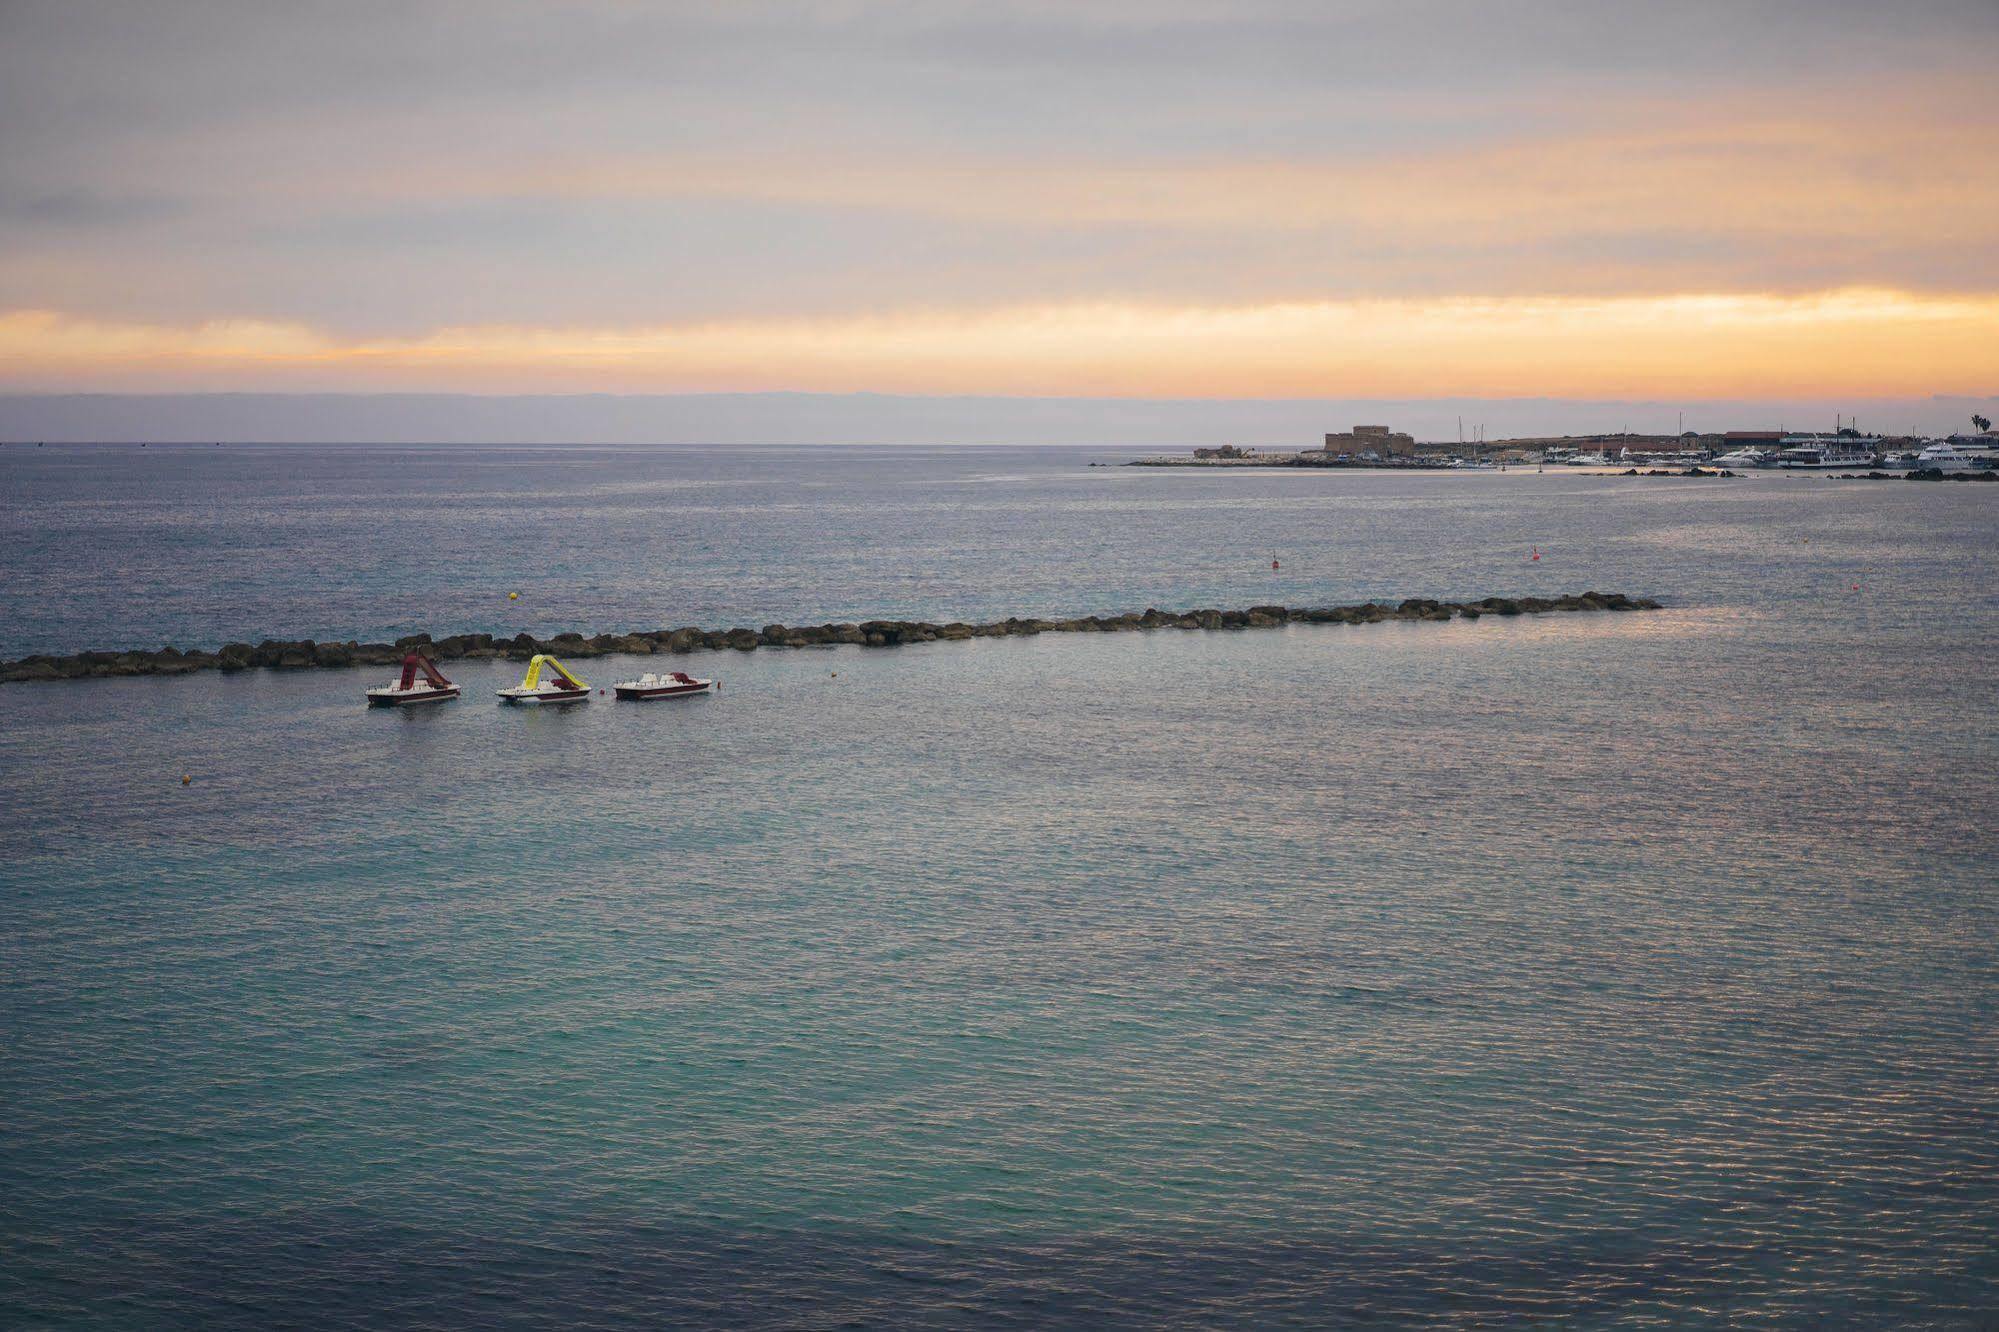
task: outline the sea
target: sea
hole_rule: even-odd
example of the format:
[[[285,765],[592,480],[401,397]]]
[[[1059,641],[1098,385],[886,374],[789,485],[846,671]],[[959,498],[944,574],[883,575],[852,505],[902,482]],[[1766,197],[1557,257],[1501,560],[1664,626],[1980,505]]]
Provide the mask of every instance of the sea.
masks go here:
[[[724,683],[712,698],[519,710],[496,704],[519,662],[449,662],[463,699],[409,712],[363,706],[383,668],[0,684],[0,1325],[12,1328],[916,1327],[1993,1327],[1999,1296],[1999,487],[1782,476],[1641,478],[1528,468],[1481,474],[1127,468],[1118,449],[83,446],[0,447],[0,655],[231,642],[1026,616],[1610,591],[1659,599],[1662,611],[703,653],[666,659]],[[605,657],[573,664],[599,687],[659,662]]]

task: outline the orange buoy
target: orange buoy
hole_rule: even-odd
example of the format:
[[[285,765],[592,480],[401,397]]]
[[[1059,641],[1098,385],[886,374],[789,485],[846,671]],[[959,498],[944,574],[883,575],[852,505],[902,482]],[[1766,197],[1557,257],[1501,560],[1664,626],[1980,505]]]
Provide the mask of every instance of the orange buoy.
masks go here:
[[[186,786],[191,784],[192,778],[190,774],[184,774],[181,779],[182,785]]]

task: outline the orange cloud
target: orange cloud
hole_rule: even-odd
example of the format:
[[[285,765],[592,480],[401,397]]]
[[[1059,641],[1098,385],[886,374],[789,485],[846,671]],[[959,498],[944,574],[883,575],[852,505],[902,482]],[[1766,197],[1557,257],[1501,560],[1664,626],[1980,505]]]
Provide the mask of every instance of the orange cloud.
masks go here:
[[[1426,247],[1511,245],[1567,237],[1695,233],[1794,243],[1859,242],[1871,246],[1999,246],[1999,174],[1976,168],[1999,152],[1999,122],[1987,115],[1894,106],[1873,98],[1822,107],[1743,102],[1690,111],[1683,105],[1613,107],[1589,130],[1514,136],[1441,148],[1258,160],[1194,159],[1091,161],[907,155],[851,160],[828,155],[567,159],[524,171],[433,176],[413,187],[453,194],[553,198],[698,198],[889,210],[975,223],[1258,232],[1338,230],[1363,239]]]
[[[396,339],[343,339],[299,325],[231,321],[187,327],[93,322],[42,311],[0,315],[0,373],[14,388],[137,386],[562,391],[794,390],[1133,396],[1528,396],[1605,397],[1898,396],[1990,392],[1999,381],[1999,296],[1938,297],[1856,288],[1806,297],[1734,294],[1593,299],[1560,297],[1278,303],[1231,307],[1172,307],[1095,303],[956,312],[914,311],[833,319],[741,321],[625,328],[461,327]]]

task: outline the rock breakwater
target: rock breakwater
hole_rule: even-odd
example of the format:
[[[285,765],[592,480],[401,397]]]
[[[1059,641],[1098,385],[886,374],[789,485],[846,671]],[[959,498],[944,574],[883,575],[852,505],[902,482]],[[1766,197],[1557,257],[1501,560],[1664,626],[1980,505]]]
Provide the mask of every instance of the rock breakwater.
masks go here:
[[[258,644],[232,643],[215,650],[95,651],[62,656],[34,655],[0,664],[0,683],[259,669],[285,670],[396,665],[414,647],[439,660],[484,659],[524,660],[540,652],[578,660],[613,654],[641,655],[842,645],[889,647],[916,643],[1059,633],[1103,633],[1166,629],[1217,631],[1268,628],[1290,623],[1357,624],[1567,612],[1658,610],[1659,602],[1617,593],[1590,592],[1561,597],[1493,597],[1461,602],[1414,598],[1398,602],[1315,608],[1263,605],[1241,610],[1160,611],[1070,618],[1013,618],[987,623],[874,620],[805,626],[771,625],[712,630],[689,627],[587,636],[571,632],[547,638],[470,633],[434,638],[426,632],[383,643],[267,640]]]

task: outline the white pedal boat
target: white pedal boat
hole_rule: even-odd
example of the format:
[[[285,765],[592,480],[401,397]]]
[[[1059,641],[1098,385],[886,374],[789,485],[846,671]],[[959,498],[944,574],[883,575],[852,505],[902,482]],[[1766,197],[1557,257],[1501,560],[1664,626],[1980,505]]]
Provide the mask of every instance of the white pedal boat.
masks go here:
[[[364,691],[369,706],[400,706],[447,701],[459,697],[460,689],[441,674],[433,662],[421,653],[412,651],[405,657],[400,678],[396,682]]]
[[[694,677],[684,672],[676,671],[664,674],[650,673],[644,674],[633,680],[618,683],[613,686],[616,697],[623,699],[645,700],[693,695],[719,690],[719,683],[714,680]]]
[[[535,703],[563,703],[589,700],[592,686],[577,677],[552,656],[535,655],[530,660],[526,674],[520,685],[495,691],[503,702],[518,704]]]

